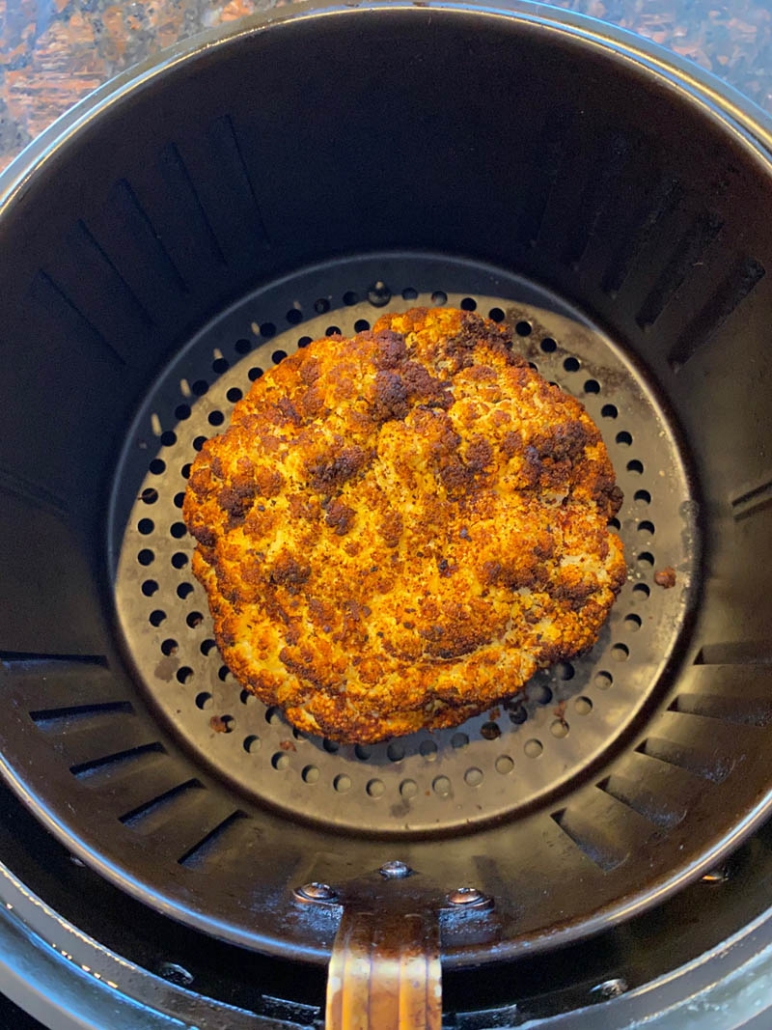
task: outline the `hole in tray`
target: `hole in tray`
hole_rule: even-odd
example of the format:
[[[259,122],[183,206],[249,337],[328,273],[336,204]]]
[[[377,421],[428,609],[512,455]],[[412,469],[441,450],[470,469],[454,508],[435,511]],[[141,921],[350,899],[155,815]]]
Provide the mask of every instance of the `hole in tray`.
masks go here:
[[[501,755],[496,759],[495,766],[497,772],[502,775],[507,775],[513,771],[514,763],[511,757],[507,755]]]
[[[524,752],[527,757],[532,758],[537,758],[543,753],[543,744],[537,738],[530,738],[524,745]]]
[[[419,747],[419,752],[425,760],[431,762],[437,760],[438,750],[437,744],[432,740],[424,740]]]
[[[410,779],[408,779],[401,782],[400,787],[400,793],[404,800],[409,800],[415,797],[418,792],[418,786],[416,782]]]

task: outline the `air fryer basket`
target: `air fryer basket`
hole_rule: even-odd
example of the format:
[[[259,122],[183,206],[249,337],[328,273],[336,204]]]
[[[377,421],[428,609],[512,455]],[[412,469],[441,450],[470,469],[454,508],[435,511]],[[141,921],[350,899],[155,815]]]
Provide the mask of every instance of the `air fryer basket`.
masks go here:
[[[772,190],[768,157],[756,141],[662,71],[528,15],[464,6],[379,4],[275,16],[155,68],[97,106],[11,190],[0,216],[2,377],[0,451],[2,766],[8,782],[82,861],[148,904],[215,936],[270,953],[327,961],[340,917],[340,904],[305,902],[296,888],[321,882],[345,909],[370,895],[420,905],[440,919],[443,962],[458,967],[557,946],[629,916],[707,870],[769,812],[771,729],[769,547],[772,487],[768,326]],[[626,498],[619,519],[631,572],[604,635],[590,654],[537,678],[521,700],[455,730],[357,750],[299,737],[274,713],[243,694],[216,657],[203,595],[188,572],[191,544],[178,515],[187,469],[203,439],[224,422],[234,402],[271,363],[334,325],[348,334],[388,309],[449,302],[511,323],[521,350],[549,377],[580,396],[604,432]],[[454,916],[447,892],[472,886],[490,903]],[[376,870],[398,859],[417,875],[384,881]],[[669,590],[654,577],[669,565],[677,576]]]

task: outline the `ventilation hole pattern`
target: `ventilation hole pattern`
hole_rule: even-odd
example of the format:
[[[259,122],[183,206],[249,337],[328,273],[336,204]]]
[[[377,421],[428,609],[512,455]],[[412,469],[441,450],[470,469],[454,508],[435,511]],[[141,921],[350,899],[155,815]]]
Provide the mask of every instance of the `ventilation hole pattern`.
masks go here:
[[[301,785],[308,790],[307,815],[318,816],[317,792],[327,789],[339,810],[355,799],[382,813],[382,828],[399,825],[421,806],[441,806],[451,820],[474,811],[487,792],[519,783],[518,771],[546,769],[550,761],[581,762],[581,724],[607,717],[609,692],[622,696],[627,688],[624,671],[648,637],[642,606],[652,603],[650,581],[659,558],[653,548],[654,525],[650,512],[658,505],[655,481],[636,452],[638,441],[616,392],[611,400],[607,392],[608,368],[564,348],[559,332],[545,332],[538,319],[521,317],[506,303],[499,305],[468,295],[455,297],[438,288],[426,295],[409,285],[393,294],[389,307],[453,303],[467,311],[476,310],[498,322],[508,321],[526,358],[547,377],[581,398],[603,433],[625,495],[623,510],[609,525],[622,535],[632,573],[598,643],[590,654],[537,674],[522,693],[457,728],[366,746],[343,745],[294,733],[278,709],[266,708],[223,665],[214,640],[204,592],[188,573],[193,544],[179,515],[192,462],[205,441],[227,422],[233,408],[268,368],[319,336],[366,331],[372,325],[374,305],[365,299],[367,288],[284,308],[285,315],[251,321],[253,336],[234,334],[230,347],[220,344],[220,354],[180,382],[182,398],[157,416],[163,427],[158,454],[149,453],[128,540],[135,538],[134,561],[141,566],[164,567],[163,576],[134,580],[148,632],[156,634],[155,659],[173,663],[172,679],[184,693],[182,712],[193,712],[189,734],[198,740],[206,730],[207,746],[229,756],[223,764],[280,804]],[[238,708],[239,719],[216,713]],[[267,767],[272,774],[266,781],[258,771]],[[152,685],[157,668],[145,673]]]

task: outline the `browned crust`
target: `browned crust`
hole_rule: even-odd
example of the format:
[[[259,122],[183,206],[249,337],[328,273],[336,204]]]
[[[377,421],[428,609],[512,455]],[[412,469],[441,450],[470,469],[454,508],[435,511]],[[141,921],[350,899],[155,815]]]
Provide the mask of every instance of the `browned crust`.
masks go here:
[[[452,309],[417,309],[381,317],[372,330],[350,339],[319,339],[261,377],[235,407],[229,430],[204,445],[192,468],[182,514],[197,543],[192,569],[207,590],[220,652],[238,679],[267,704],[279,704],[299,729],[343,741],[370,742],[420,729],[452,726],[517,692],[535,671],[592,646],[627,573],[620,539],[606,527],[622,500],[598,430],[578,401],[548,383],[515,354],[508,330],[476,315]]]

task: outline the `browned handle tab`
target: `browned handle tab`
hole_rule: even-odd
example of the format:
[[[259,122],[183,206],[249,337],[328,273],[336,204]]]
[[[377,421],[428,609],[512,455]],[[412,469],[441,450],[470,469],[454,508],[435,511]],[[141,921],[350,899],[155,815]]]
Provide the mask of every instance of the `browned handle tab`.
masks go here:
[[[439,923],[436,913],[411,912],[405,913],[344,911],[333,948],[328,977],[325,1030],[440,1030],[442,1011]]]

